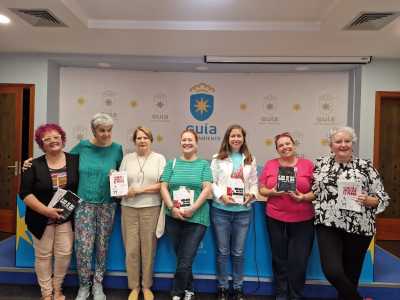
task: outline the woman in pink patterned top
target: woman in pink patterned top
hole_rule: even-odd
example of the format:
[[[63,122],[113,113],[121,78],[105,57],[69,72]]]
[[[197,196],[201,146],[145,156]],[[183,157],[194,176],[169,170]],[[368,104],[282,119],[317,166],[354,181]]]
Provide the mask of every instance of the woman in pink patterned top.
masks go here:
[[[313,224],[314,214],[312,203],[314,196],[311,190],[314,166],[310,160],[297,157],[295,151],[295,143],[293,137],[287,132],[275,136],[275,145],[279,158],[273,159],[266,162],[259,180],[260,194],[268,198],[266,206],[267,224],[270,240],[272,256],[272,264],[275,283],[276,300],[301,299],[303,290],[308,259],[311,252],[314,236],[314,228]],[[278,189],[278,174],[281,166],[287,171],[294,172],[295,186],[294,191]]]

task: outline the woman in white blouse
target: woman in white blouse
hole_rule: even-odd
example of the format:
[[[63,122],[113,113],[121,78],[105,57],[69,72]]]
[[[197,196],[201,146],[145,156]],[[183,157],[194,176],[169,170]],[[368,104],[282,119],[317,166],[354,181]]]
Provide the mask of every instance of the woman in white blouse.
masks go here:
[[[154,296],[151,290],[153,273],[153,264],[156,248],[156,237],[155,232],[161,204],[159,179],[163,171],[166,162],[163,155],[156,153],[151,150],[151,145],[153,141],[153,137],[151,131],[147,128],[140,126],[133,132],[133,141],[136,147],[136,151],[126,155],[123,159],[120,167],[120,171],[127,171],[129,190],[128,195],[121,200],[121,211],[122,233],[125,246],[126,256],[126,265],[128,277],[128,285],[131,290],[128,300],[138,300],[141,288],[145,300],[153,300]]]
[[[214,197],[211,210],[211,221],[214,229],[217,252],[217,256],[218,300],[227,300],[229,293],[229,275],[228,271],[229,267],[228,263],[230,258],[232,263],[233,295],[234,300],[244,300],[243,289],[244,249],[248,230],[251,219],[251,208],[250,201],[254,200],[258,190],[258,183],[256,162],[255,158],[249,151],[246,141],[246,131],[239,125],[232,125],[226,131],[219,151],[214,157],[211,164],[211,168],[213,176],[213,184],[212,186]]]
[[[347,300],[370,299],[361,297],[357,290],[359,280],[365,255],[375,232],[375,216],[383,211],[389,204],[389,196],[384,190],[379,174],[370,161],[354,157],[352,146],[356,139],[355,131],[349,127],[333,128],[329,135],[330,141],[331,155],[317,159],[314,172],[314,182],[312,190],[317,198],[313,201],[315,212],[315,223],[322,268],[327,280],[338,290],[338,299]]]

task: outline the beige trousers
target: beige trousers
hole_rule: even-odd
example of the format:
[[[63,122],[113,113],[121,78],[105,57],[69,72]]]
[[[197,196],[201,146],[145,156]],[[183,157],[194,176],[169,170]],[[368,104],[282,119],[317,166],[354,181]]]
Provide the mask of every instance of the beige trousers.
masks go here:
[[[122,233],[125,246],[126,256],[126,265],[128,277],[128,285],[130,289],[135,289],[140,287],[140,277],[142,278],[141,282],[142,288],[151,288],[153,281],[153,264],[156,251],[156,240],[155,231],[160,210],[160,206],[153,207],[135,208],[124,206],[122,206],[121,211]]]
[[[57,291],[61,291],[63,281],[69,267],[73,248],[73,233],[70,221],[59,225],[52,224],[47,226],[41,239],[39,240],[33,236],[33,242],[35,253],[35,269],[39,285],[41,289],[42,296],[48,296],[52,294],[53,290]],[[53,255],[54,257],[54,272],[53,269]]]

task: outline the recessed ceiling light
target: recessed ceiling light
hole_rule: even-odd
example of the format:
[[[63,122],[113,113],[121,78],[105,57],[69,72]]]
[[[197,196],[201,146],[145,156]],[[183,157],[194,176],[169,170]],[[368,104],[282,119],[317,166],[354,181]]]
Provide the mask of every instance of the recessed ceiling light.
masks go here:
[[[298,66],[294,68],[296,69],[294,70],[299,71],[306,71],[310,69],[308,66]]]
[[[194,68],[197,70],[200,71],[207,71],[208,69],[208,67],[206,66],[201,65]]]
[[[7,16],[0,14],[0,24],[9,24],[10,22],[10,20]]]
[[[99,67],[106,68],[110,68],[111,66],[111,64],[106,62],[100,62],[96,65]]]

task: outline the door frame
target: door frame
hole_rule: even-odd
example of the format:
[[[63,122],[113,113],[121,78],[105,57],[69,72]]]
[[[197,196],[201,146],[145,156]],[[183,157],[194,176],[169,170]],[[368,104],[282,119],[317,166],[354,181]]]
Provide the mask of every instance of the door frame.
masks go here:
[[[400,91],[376,91],[375,98],[375,109],[374,138],[373,159],[373,163],[374,167],[378,169],[380,163],[381,157],[380,153],[381,135],[381,115],[383,100],[383,98],[397,98],[400,102]],[[376,224],[377,228],[376,237],[377,240],[400,240],[400,236],[399,229],[396,233],[395,227],[400,228],[398,225],[400,224],[400,219],[394,218],[382,218],[378,217],[376,220]]]
[[[20,114],[16,116],[17,122],[15,122],[20,124],[20,128],[16,128],[21,132],[20,140],[15,141],[20,145],[16,145],[21,149],[24,142],[28,144],[28,157],[32,157],[33,153],[33,143],[34,121],[35,93],[35,86],[36,85],[32,84],[0,83],[0,87],[5,88],[21,89],[21,105]],[[23,94],[24,89],[29,89],[29,104],[26,105],[30,106],[25,108],[29,109],[29,113],[28,118],[29,118],[28,129],[28,137],[22,136],[23,130],[23,125],[24,125],[22,121],[24,116],[24,99]],[[13,193],[17,196],[19,192],[21,180],[21,170],[18,170],[18,175],[17,182],[15,186]],[[16,217],[14,220],[6,221],[6,223],[10,222],[9,227],[11,232],[15,233],[16,225]],[[22,153],[20,153],[18,159],[21,163],[22,159]],[[15,217],[17,213],[17,207],[15,207]]]

